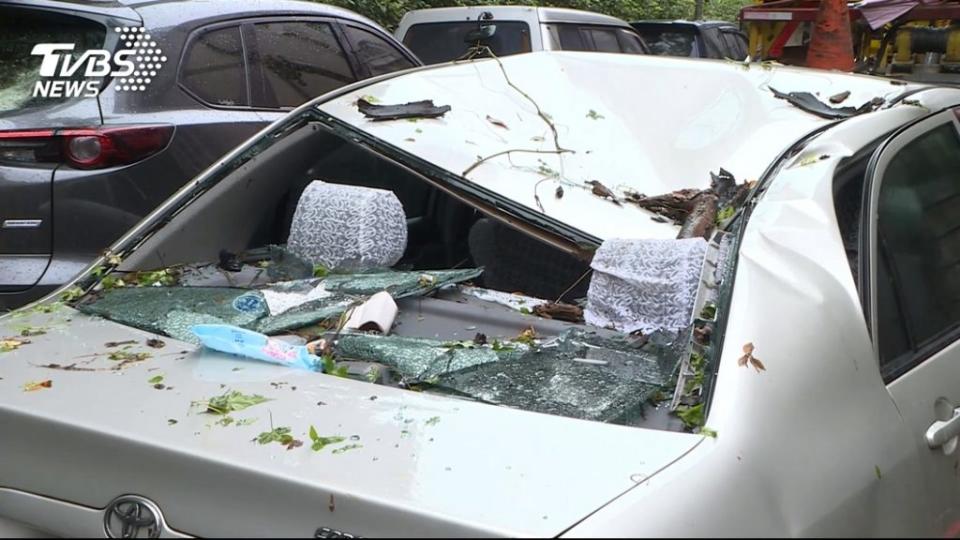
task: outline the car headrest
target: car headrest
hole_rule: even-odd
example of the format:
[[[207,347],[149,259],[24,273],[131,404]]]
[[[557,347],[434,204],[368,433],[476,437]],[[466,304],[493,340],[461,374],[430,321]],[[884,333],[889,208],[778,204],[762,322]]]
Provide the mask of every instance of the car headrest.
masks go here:
[[[302,192],[292,221],[287,248],[292,252],[316,265],[320,264],[329,269],[352,271],[391,267],[401,258],[405,251],[407,242],[407,223],[402,204],[392,191],[314,181]]]
[[[585,319],[587,323],[596,326],[613,328],[627,333],[639,330],[646,334],[659,330],[674,331],[684,328],[691,324],[707,250],[707,242],[702,238],[686,239],[607,239],[596,251],[591,264],[594,271],[589,288]]]

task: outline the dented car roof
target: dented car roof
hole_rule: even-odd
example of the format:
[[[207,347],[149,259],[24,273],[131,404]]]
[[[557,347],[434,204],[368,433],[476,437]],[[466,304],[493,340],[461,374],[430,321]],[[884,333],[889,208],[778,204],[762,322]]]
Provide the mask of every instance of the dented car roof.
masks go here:
[[[677,225],[642,218],[647,211],[596,195],[590,182],[599,182],[620,199],[632,194],[657,195],[687,188],[708,189],[711,172],[723,167],[741,181],[756,180],[783,151],[806,135],[834,121],[804,111],[773,93],[808,92],[826,102],[830,97],[847,95],[841,105],[859,107],[880,97],[884,105],[915,88],[882,79],[725,61],[710,62],[628,55],[569,53],[528,54],[421,70],[377,81],[316,106],[321,110],[432,164],[598,238],[674,238]],[[359,99],[392,105],[431,99],[437,107],[451,107],[441,118],[385,123],[368,119],[356,106]],[[560,197],[553,185],[538,181],[558,179],[564,192]]]

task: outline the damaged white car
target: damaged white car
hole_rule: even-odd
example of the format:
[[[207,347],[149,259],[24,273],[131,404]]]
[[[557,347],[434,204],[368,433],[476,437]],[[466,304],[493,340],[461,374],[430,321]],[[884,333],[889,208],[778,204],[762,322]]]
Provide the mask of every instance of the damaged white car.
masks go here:
[[[359,83],[300,107],[196,178],[122,239],[74,283],[47,301],[0,318],[0,535],[122,536],[378,536],[940,535],[960,532],[957,437],[960,432],[960,181],[959,90],[897,84],[886,80],[753,64],[577,53],[536,53],[423,68]]]

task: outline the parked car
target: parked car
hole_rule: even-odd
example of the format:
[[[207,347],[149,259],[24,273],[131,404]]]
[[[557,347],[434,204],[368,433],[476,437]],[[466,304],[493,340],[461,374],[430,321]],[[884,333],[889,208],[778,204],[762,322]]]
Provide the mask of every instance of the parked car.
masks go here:
[[[464,55],[482,37],[483,44],[489,46],[495,55],[500,56],[543,50],[563,50],[645,54],[647,50],[643,42],[625,21],[599,13],[559,8],[516,6],[467,6],[413,10],[404,15],[395,33],[396,38],[402,42],[426,64],[434,64],[456,60]],[[480,36],[477,32],[484,27],[492,29],[490,36]]]
[[[748,56],[748,38],[735,24],[725,21],[643,20],[630,23],[632,27],[642,36],[652,54],[685,57],[742,60]]]
[[[259,536],[736,536],[941,535],[956,532],[960,493],[956,478],[959,388],[957,282],[960,92],[838,73],[644,56],[542,52],[418,69],[356,83],[301,106],[208,168],[125,235],[74,282],[46,300],[0,319],[0,524],[4,534]],[[197,339],[223,331],[228,340],[201,348]],[[213,346],[241,352],[279,365],[217,352]],[[278,336],[255,346],[251,332]]]
[[[53,0],[33,3],[0,2],[0,46],[6,59],[0,78],[0,238],[0,310],[17,306],[51,292],[79,272],[99,253],[186,182],[232,148],[302,102],[357,80],[419,65],[417,59],[376,24],[349,11],[311,2],[280,0],[272,2],[191,2],[126,0],[85,3]],[[81,61],[97,53],[127,60],[136,71],[127,75],[83,77],[87,69],[99,69]],[[67,55],[63,49],[51,52],[51,77],[39,73],[49,60],[33,48],[42,43],[66,43],[80,68],[71,76],[62,76],[68,66],[52,54]],[[53,97],[47,84],[93,84],[79,95]],[[118,56],[131,49],[137,57]]]

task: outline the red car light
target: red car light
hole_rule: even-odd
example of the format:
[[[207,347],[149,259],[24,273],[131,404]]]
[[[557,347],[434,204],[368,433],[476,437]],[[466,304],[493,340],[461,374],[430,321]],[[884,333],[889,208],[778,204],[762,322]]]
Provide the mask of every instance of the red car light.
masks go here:
[[[95,169],[134,163],[158,152],[166,147],[172,137],[174,127],[169,125],[133,125],[129,126],[109,126],[93,128],[52,129],[0,131],[0,162],[65,163],[80,169]]]

